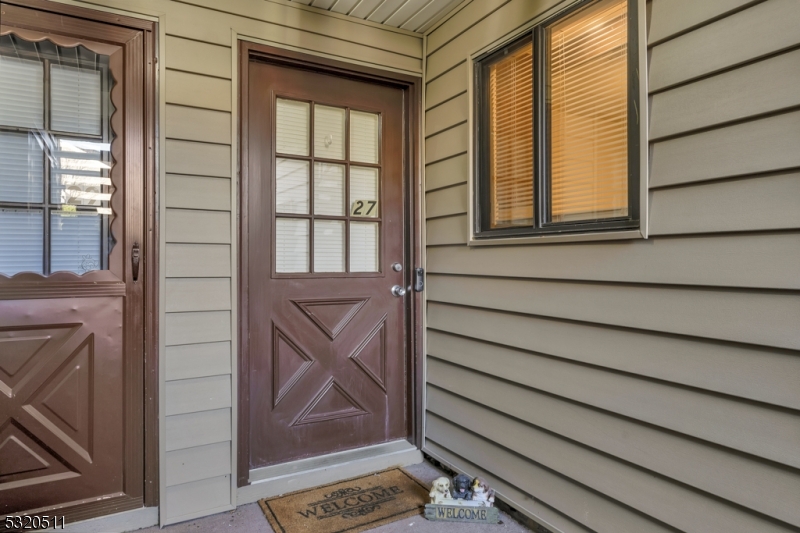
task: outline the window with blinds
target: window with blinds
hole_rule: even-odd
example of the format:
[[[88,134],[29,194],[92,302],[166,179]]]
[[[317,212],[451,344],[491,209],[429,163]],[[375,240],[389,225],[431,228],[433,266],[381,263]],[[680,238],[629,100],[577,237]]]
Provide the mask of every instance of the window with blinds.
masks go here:
[[[554,24],[547,31],[547,51],[549,83],[550,145],[550,214],[552,222],[623,217],[628,215],[628,150],[627,39],[627,2],[623,0],[602,0],[585,9]]]
[[[491,228],[533,224],[533,47],[530,41],[510,50],[506,50],[496,61],[487,65],[490,159],[489,163],[491,208]]]
[[[476,59],[476,135],[477,151],[476,238],[488,237],[638,228],[638,194],[630,194],[638,188],[638,116],[630,114],[638,99],[634,70],[638,60],[636,33],[628,30],[636,19],[636,0],[587,0],[570,5],[564,12],[535,27],[514,42]]]

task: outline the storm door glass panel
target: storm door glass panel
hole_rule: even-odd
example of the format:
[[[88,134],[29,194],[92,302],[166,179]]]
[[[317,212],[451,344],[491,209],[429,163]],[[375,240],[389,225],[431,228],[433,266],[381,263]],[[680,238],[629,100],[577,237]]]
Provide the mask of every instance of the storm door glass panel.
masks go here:
[[[303,102],[278,98],[276,105],[276,152],[282,154],[308,156],[309,152],[310,117],[310,104]]]
[[[110,147],[105,143],[68,139],[58,139],[56,148],[51,159],[51,202],[55,204],[65,204],[103,207],[110,199],[111,195],[106,188],[111,185],[111,180],[107,176],[107,172],[110,168],[110,163],[103,160]]]
[[[344,165],[339,165],[316,162],[314,169],[314,215],[325,215],[340,216],[344,215],[345,169]]]
[[[314,107],[314,157],[318,158],[342,160],[345,156],[345,146],[344,142],[345,132],[345,109],[316,105]]]
[[[276,271],[280,273],[309,273],[309,219],[276,218],[276,238],[275,242],[276,266]]]
[[[19,203],[41,203],[43,199],[44,171],[44,157],[40,137],[33,133],[18,133],[4,132],[0,130],[0,202]]]
[[[102,110],[102,101],[101,97],[102,89],[102,74],[99,70],[73,67],[53,64],[50,71],[51,119],[51,129],[58,131],[97,135],[101,134]]]
[[[0,212],[0,274],[11,275],[22,270],[48,274],[65,270],[79,274],[108,268],[108,254],[115,243],[108,226],[113,213],[110,204],[113,188],[111,180],[112,160],[110,150],[113,138],[109,118],[115,112],[109,94],[114,82],[109,70],[108,56],[97,54],[85,47],[61,47],[48,40],[30,42],[13,35],[0,36]]]
[[[70,271],[78,274],[82,274],[102,268],[101,241],[102,215],[97,213],[72,211],[52,211],[50,223],[51,233],[51,272]]]
[[[43,273],[43,239],[44,231],[43,214],[41,210],[35,210],[4,208],[0,208],[0,273],[9,276],[22,272],[28,272]]]
[[[345,222],[341,220],[322,220],[318,219],[314,221],[314,272],[345,272]]]
[[[350,111],[350,160],[354,162],[369,163],[379,163],[380,127],[380,117],[378,114],[355,111]]]
[[[43,84],[43,64],[40,60],[23,59],[17,56],[13,41],[19,41],[16,37],[9,35],[0,37],[0,49],[7,49],[10,55],[0,54],[0,125],[27,128],[42,128],[44,123]]]
[[[276,212],[283,213],[309,214],[309,163],[306,161],[282,158],[278,158],[276,162]]]
[[[350,170],[350,191],[351,215],[356,216],[377,217],[379,212],[378,199],[378,189],[379,171],[375,168],[360,167],[352,166]]]
[[[350,268],[351,272],[379,272],[379,227],[378,223],[366,222],[350,222]]]

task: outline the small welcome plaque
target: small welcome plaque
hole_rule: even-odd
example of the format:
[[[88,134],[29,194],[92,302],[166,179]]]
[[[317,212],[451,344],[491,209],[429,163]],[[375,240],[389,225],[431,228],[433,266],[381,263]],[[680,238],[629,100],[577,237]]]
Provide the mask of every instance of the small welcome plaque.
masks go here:
[[[425,509],[425,516],[428,520],[437,521],[445,521],[475,523],[495,524],[499,522],[499,512],[496,507],[474,506],[449,505],[433,504],[426,504]]]

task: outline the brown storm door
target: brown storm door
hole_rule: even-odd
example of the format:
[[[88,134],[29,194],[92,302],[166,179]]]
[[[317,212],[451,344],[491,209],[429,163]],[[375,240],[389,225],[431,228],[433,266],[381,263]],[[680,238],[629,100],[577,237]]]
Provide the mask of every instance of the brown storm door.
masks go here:
[[[65,517],[67,522],[144,506],[144,414],[145,303],[150,300],[153,265],[149,262],[153,236],[145,187],[152,183],[148,110],[151,104],[144,89],[152,82],[148,57],[152,57],[152,24],[47,2],[13,1],[0,3],[0,273],[0,515],[33,514]]]
[[[404,92],[401,88],[283,64],[248,61],[244,105],[248,111],[245,150],[248,168],[243,197],[247,214],[242,227],[245,254],[242,296],[247,330],[245,342],[249,396],[249,469],[375,444],[408,437],[407,314],[411,294],[403,296],[409,277],[404,196]]]

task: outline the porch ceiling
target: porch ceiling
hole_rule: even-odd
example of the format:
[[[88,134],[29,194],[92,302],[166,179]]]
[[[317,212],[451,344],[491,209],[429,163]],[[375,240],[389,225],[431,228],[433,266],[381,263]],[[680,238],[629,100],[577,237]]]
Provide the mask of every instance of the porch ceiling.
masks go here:
[[[423,33],[433,25],[463,0],[290,0],[298,3],[390,26],[404,29],[419,33]]]

